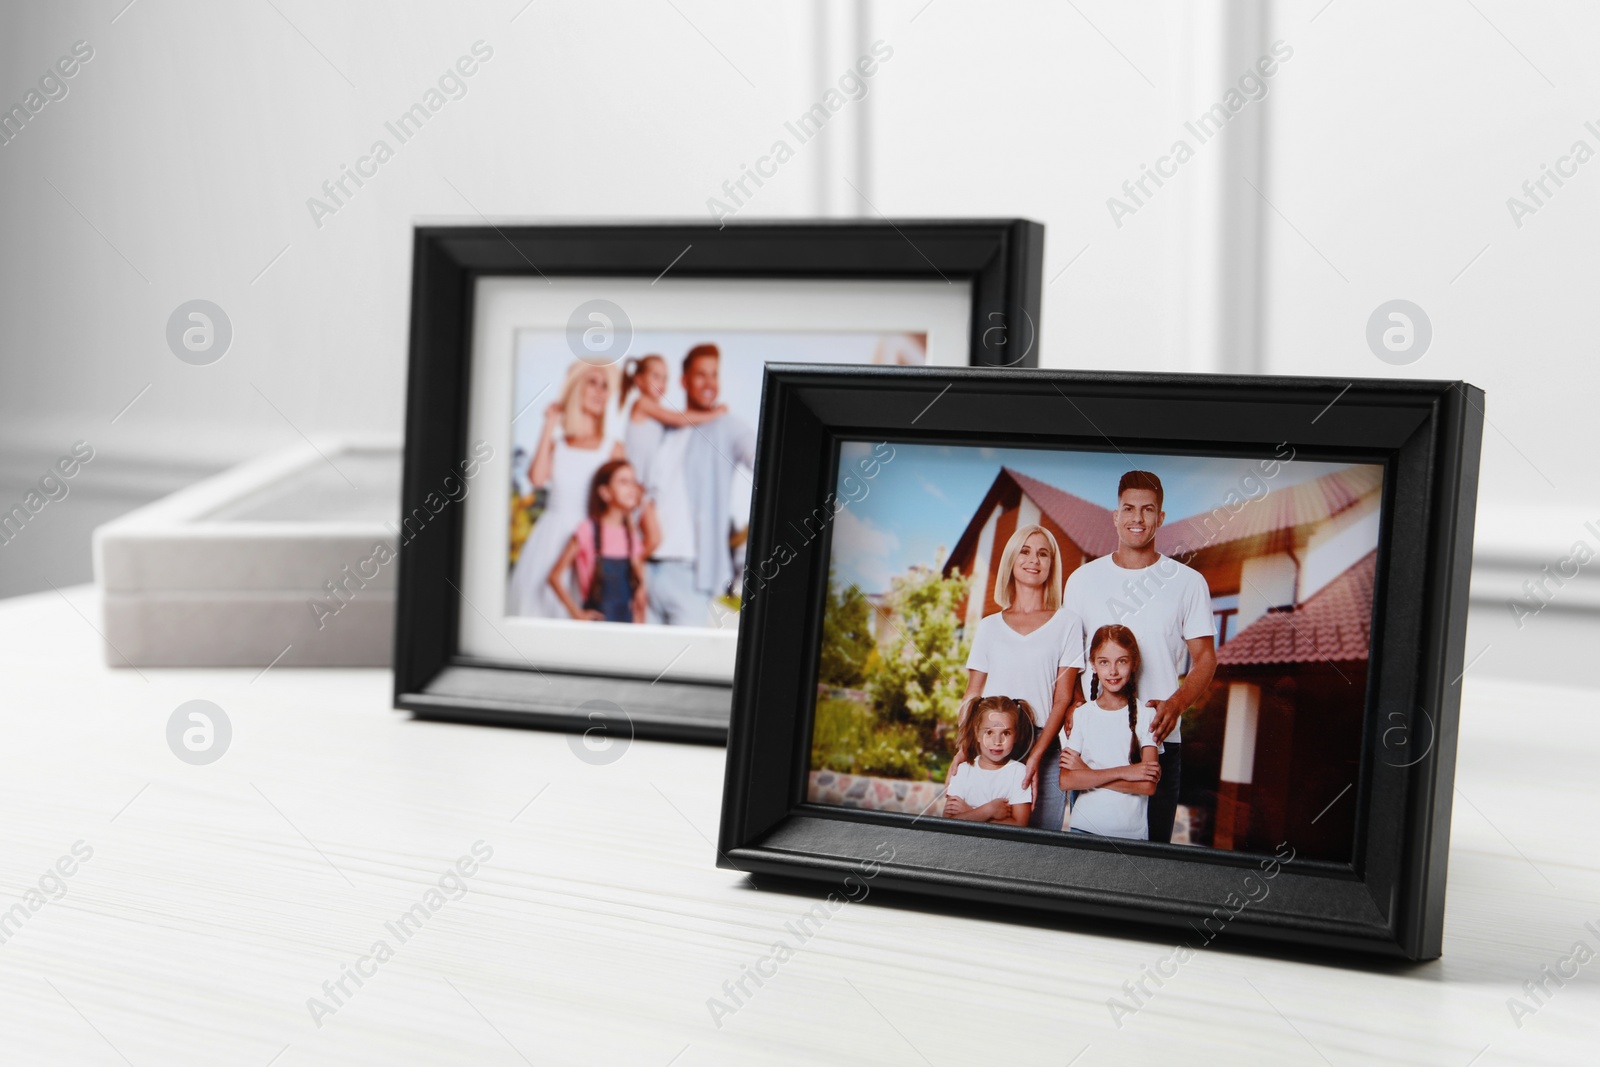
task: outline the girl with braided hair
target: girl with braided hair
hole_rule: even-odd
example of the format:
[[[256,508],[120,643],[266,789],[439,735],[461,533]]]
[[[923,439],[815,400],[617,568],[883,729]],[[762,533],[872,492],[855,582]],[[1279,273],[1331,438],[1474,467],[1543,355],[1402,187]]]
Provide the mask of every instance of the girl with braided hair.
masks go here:
[[[1090,700],[1075,711],[1070,735],[1060,758],[1060,788],[1079,791],[1070,813],[1070,831],[1139,840],[1148,840],[1147,804],[1160,778],[1159,745],[1150,730],[1155,709],[1141,706],[1136,688],[1141,658],[1136,638],[1128,627],[1113,624],[1100,627],[1089,642],[1091,677]]]

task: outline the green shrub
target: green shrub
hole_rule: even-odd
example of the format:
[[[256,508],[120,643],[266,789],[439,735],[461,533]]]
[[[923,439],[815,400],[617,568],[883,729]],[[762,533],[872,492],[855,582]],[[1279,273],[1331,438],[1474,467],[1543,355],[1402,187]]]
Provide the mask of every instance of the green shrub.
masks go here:
[[[811,769],[816,770],[830,770],[842,773],[855,773],[856,756],[870,742],[872,721],[870,710],[851,700],[818,696],[813,727]]]
[[[824,615],[819,667],[819,683],[826,685],[856,689],[865,683],[869,663],[876,652],[871,630],[872,606],[863,593],[854,585],[843,586],[830,576],[830,583]]]
[[[901,779],[922,780],[931,777],[934,770],[942,777],[942,766],[930,762],[919,731],[910,724],[880,723],[872,709],[856,701],[840,697],[820,696],[817,704],[812,737],[812,769]],[[947,765],[948,755],[941,759]]]
[[[950,742],[967,679],[965,664],[970,645],[962,632],[958,609],[967,589],[964,579],[943,577],[937,570],[918,566],[892,580],[875,640],[869,625],[873,607],[859,591],[831,582],[821,653],[820,687],[812,738],[812,769],[912,780],[941,780],[950,762]],[[839,693],[839,689],[866,690],[866,703]]]

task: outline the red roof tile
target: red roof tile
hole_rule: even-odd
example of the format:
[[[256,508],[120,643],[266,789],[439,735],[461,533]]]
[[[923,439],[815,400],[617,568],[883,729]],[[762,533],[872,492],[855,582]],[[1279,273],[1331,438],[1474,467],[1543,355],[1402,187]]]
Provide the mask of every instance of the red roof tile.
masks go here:
[[[1381,488],[1382,467],[1374,465],[1357,465],[1286,488],[1273,490],[1253,501],[1246,501],[1233,512],[1219,503],[1218,512],[1206,512],[1164,524],[1157,534],[1157,548],[1165,554],[1176,554],[1256,536],[1267,535],[1322,521],[1343,511]]]
[[[1090,558],[1102,556],[1113,551],[1118,546],[1112,511],[1010,468],[1003,468],[1004,473],[1012,478],[1052,521]]]
[[[1224,644],[1218,652],[1218,666],[1368,660],[1374,592],[1376,549],[1292,611],[1267,613]]]

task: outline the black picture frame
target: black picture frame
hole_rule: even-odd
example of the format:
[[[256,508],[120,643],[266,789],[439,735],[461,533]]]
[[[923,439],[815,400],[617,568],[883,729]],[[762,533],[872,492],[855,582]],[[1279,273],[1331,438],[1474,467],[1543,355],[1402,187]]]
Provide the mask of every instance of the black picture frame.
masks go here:
[[[401,515],[411,515],[468,454],[468,410],[475,283],[479,278],[588,276],[657,278],[670,269],[674,278],[922,280],[971,283],[970,359],[988,366],[1036,365],[1042,284],[1043,226],[1023,219],[771,222],[417,226],[414,233],[408,388]],[[393,665],[395,706],[426,719],[527,726],[718,744],[726,741],[731,685],[562,672],[559,668],[480,661],[458,653],[463,509],[450,507],[405,545],[399,560]]]
[[[756,875],[834,883],[868,868],[876,886],[948,898],[1168,927],[1193,943],[1202,924],[1224,908],[1227,930],[1243,937],[1420,960],[1439,957],[1483,407],[1483,392],[1462,382],[1063,372],[785,366],[767,367],[757,458],[751,559],[791,556],[746,608],[738,651],[718,853],[718,865]],[[1348,862],[1302,861],[1281,864],[1266,898],[1232,913],[1241,882],[1263,859],[1255,854],[968,823],[806,803],[805,788],[831,530],[804,544],[788,533],[791,518],[809,514],[833,491],[841,440],[990,445],[1249,456],[1289,440],[1303,457],[1384,463],[1385,473],[1354,849]],[[1138,409],[1139,436],[1107,438],[1088,413]]]

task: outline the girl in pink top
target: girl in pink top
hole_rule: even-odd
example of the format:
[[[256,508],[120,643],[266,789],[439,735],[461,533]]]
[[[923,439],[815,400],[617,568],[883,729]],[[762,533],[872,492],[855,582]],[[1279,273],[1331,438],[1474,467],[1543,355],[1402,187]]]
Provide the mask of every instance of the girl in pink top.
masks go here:
[[[641,503],[642,489],[630,464],[624,460],[613,460],[599,467],[591,481],[587,518],[575,531],[549,574],[548,583],[574,620],[644,623],[646,599],[643,539],[632,516]]]

